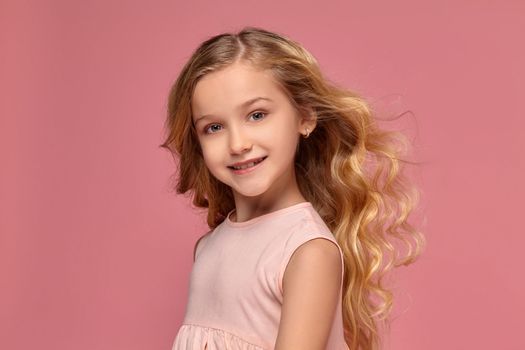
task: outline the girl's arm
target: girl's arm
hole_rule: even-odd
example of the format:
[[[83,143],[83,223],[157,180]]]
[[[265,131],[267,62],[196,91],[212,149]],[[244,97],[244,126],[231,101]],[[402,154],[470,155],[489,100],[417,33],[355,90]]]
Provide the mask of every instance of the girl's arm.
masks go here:
[[[280,324],[275,346],[275,350],[292,350],[296,349],[309,350],[325,350],[333,322],[338,301],[341,282],[341,257],[337,246],[332,242],[326,239],[321,238],[309,240],[296,249],[289,261],[283,276],[283,301]]]

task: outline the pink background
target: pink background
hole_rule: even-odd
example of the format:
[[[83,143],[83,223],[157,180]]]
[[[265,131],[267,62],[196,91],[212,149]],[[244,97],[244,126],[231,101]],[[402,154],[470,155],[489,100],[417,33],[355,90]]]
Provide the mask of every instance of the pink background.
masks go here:
[[[169,192],[169,177],[175,169],[170,156],[160,148],[168,88],[196,45],[211,35],[252,24],[284,33],[304,44],[317,58],[327,76],[377,102],[378,108],[396,113],[411,109],[412,114],[404,118],[411,133],[418,159],[426,163],[414,172],[414,179],[423,187],[422,202],[428,246],[419,262],[396,272],[396,305],[391,335],[386,340],[386,349],[525,349],[525,340],[521,334],[525,309],[522,212],[524,197],[524,117],[523,113],[525,6],[523,1],[434,1],[433,5],[413,0],[373,2],[341,1],[234,1],[230,2],[200,1],[34,1],[0,0],[0,156],[0,349],[169,349],[183,318],[194,242],[205,231],[204,217],[191,209],[187,198]]]

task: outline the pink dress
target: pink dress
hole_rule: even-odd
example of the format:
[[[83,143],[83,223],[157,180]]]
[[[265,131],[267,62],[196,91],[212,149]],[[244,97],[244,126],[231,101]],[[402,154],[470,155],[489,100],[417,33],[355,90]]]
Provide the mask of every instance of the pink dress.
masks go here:
[[[331,232],[310,202],[302,202],[297,204],[259,216],[243,222],[234,222],[230,220],[231,210],[225,220],[212,231],[206,234],[197,247],[195,258],[190,277],[189,298],[184,319],[173,344],[172,350],[251,350],[274,349],[278,331],[283,298],[282,279],[286,266],[294,251],[303,243],[316,238],[328,239],[336,244],[341,254],[341,264],[343,264],[341,249]],[[327,347],[328,350],[348,350],[344,340],[340,289],[339,303],[332,327]]]

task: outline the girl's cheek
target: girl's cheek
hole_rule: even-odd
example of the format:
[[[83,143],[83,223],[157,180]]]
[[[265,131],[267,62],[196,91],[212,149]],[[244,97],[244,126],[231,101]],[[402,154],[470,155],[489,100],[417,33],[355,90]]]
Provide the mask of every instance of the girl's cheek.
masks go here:
[[[208,137],[203,137],[200,142],[203,152],[213,152],[213,149],[217,147],[215,142]]]
[[[205,143],[201,144],[201,148],[203,153],[204,159],[208,161],[213,161],[213,159],[217,159],[218,156],[220,152],[221,152],[219,147],[218,147],[212,143],[208,143],[204,142]]]

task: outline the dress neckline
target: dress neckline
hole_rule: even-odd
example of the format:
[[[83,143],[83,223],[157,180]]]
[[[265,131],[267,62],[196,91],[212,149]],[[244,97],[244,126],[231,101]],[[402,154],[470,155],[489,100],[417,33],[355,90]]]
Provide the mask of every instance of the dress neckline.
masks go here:
[[[235,222],[230,219],[232,213],[236,211],[234,207],[227,215],[224,221],[228,226],[235,227],[244,227],[252,225],[262,220],[271,218],[282,215],[289,212],[303,208],[312,207],[312,203],[307,201],[308,202],[302,202],[283,208],[264,214],[258,216],[248,220],[240,222]]]

